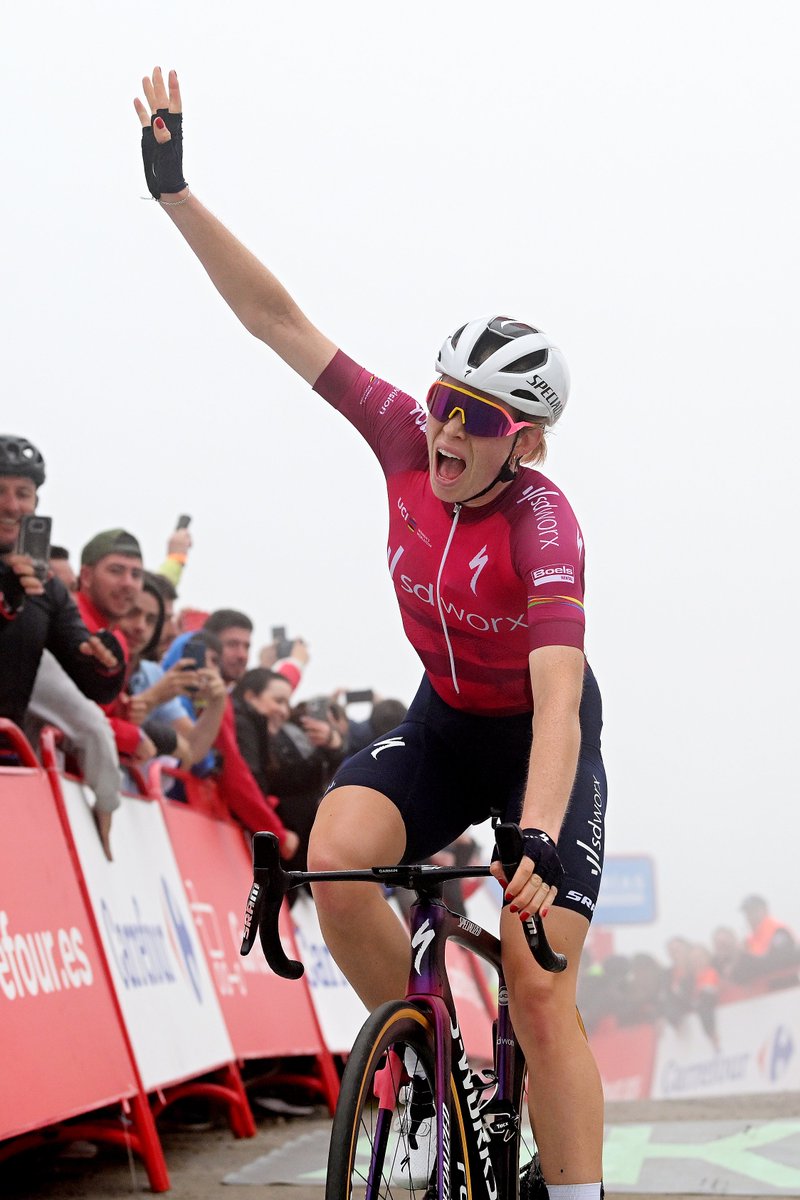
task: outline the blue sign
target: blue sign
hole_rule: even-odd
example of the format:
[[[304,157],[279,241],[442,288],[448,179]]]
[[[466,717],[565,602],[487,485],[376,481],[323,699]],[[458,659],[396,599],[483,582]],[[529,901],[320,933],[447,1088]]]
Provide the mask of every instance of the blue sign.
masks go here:
[[[594,916],[595,922],[606,925],[651,923],[655,920],[656,910],[654,867],[653,860],[647,856],[620,856],[606,855],[603,867],[603,873],[599,897]]]

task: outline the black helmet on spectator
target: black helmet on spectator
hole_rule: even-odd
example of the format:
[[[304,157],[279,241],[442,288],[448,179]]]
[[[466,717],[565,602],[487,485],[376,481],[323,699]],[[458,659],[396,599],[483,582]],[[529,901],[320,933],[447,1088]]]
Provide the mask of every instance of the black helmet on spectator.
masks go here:
[[[43,457],[36,447],[23,437],[3,433],[0,437],[0,476],[23,476],[31,479],[37,488],[45,482],[45,465]]]

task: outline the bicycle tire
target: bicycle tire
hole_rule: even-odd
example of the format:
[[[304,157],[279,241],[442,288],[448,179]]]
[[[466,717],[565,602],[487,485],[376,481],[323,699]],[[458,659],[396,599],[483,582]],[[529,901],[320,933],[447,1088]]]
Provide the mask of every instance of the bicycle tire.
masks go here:
[[[409,1051],[415,1058],[414,1074],[424,1074],[433,1091],[435,1054],[433,1023],[427,1014],[408,1000],[388,1002],[369,1016],[356,1040],[344,1073],[332,1129],[325,1200],[389,1200],[393,1197],[424,1197],[429,1183],[399,1182],[399,1163],[408,1150],[408,1129],[404,1127],[406,1073],[395,1069],[400,1060],[407,1063]],[[452,1075],[449,1092],[450,1195],[441,1200],[472,1200],[471,1169],[464,1134],[466,1114],[462,1112]],[[377,1086],[384,1097],[383,1107],[376,1104],[376,1076],[381,1072]],[[435,1165],[432,1154],[428,1163],[429,1179],[434,1175]]]

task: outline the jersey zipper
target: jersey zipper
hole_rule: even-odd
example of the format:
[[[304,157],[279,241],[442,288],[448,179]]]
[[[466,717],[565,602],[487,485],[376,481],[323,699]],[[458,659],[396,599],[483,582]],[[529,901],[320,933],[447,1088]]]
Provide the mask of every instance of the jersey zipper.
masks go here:
[[[461,694],[457,679],[454,657],[442,604],[440,587],[444,567],[459,519],[461,508],[461,504],[454,504],[453,521],[440,563],[436,584],[436,591],[437,605],[443,630],[449,658],[452,680],[456,694]]]

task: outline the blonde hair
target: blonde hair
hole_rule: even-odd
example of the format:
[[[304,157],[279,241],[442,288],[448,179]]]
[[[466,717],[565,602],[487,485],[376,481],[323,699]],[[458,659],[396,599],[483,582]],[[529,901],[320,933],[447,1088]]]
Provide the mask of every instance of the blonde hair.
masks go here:
[[[543,463],[547,455],[547,444],[545,439],[547,428],[546,418],[534,417],[524,413],[518,413],[517,420],[526,420],[532,425],[542,429],[542,436],[538,444],[534,449],[519,459],[520,465],[528,467],[532,467]]]

